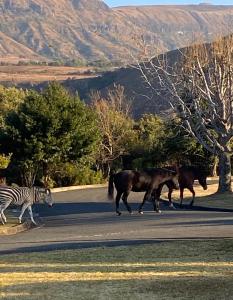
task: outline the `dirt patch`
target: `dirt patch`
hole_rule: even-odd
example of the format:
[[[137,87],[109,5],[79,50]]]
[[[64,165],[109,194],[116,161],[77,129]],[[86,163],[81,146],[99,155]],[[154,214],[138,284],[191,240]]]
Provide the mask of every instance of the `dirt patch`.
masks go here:
[[[0,66],[0,82],[5,83],[17,84],[22,83],[37,83],[47,81],[63,81],[69,79],[79,79],[96,77],[97,76],[94,71],[92,67],[70,67],[42,66],[17,66],[11,65],[13,66]]]

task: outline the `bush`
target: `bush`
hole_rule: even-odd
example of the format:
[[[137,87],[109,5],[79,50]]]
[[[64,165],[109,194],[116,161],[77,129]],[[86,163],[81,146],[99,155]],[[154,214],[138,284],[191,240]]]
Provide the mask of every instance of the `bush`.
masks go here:
[[[78,165],[71,163],[66,163],[59,167],[63,170],[54,172],[53,178],[52,178],[55,182],[57,187],[58,186],[62,186],[81,185],[96,184],[103,183],[104,181],[103,175],[101,171],[97,171],[93,170],[88,166],[84,166]]]
[[[7,156],[8,155],[1,154],[0,157],[0,169],[6,169],[8,166],[10,162],[11,156],[11,154]]]

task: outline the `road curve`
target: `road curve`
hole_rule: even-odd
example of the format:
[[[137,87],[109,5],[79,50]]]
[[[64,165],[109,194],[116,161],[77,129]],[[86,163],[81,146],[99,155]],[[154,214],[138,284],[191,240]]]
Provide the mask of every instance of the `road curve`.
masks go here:
[[[170,210],[167,206],[166,203],[162,204],[162,214],[153,213],[150,202],[145,207],[145,213],[140,216],[137,212],[138,203],[141,201],[143,194],[139,193],[131,193],[129,201],[135,213],[130,216],[122,205],[121,208],[123,213],[120,217],[115,215],[114,210],[114,205],[106,199],[106,188],[82,190],[63,192],[54,194],[56,204],[53,208],[49,208],[42,204],[36,206],[34,211],[39,214],[43,221],[43,225],[39,227],[26,232],[11,236],[0,236],[0,254],[33,251],[45,251],[59,249],[70,249],[103,245],[108,246],[158,242],[162,240],[193,239],[220,238],[233,238],[233,211],[209,210],[203,210],[199,208]]]

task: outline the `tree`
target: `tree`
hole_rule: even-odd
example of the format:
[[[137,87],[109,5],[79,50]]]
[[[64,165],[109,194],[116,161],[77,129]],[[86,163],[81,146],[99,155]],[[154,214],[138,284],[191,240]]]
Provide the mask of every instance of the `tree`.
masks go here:
[[[211,44],[206,44],[190,46],[185,50],[177,52],[177,63],[172,62],[173,56],[164,55],[153,59],[147,63],[140,65],[140,69],[143,73],[147,81],[156,93],[163,94],[169,101],[173,110],[179,116],[186,131],[192,136],[206,149],[214,155],[219,156],[219,192],[231,192],[231,166],[230,159],[233,152],[230,146],[233,134],[233,94],[233,36],[222,38]],[[156,86],[159,81],[161,87]]]
[[[181,125],[181,120],[176,118],[166,122],[165,127],[166,137],[163,146],[163,151],[166,156],[167,163],[171,164],[182,165],[195,165],[199,167],[207,175],[211,174],[212,172],[214,161],[214,156],[208,151],[193,137],[189,134],[187,132]]]
[[[137,139],[130,153],[128,160],[131,160],[131,168],[137,168],[141,169],[146,167],[172,165],[181,165],[188,164],[197,165],[203,169],[208,174],[210,173],[213,162],[213,158],[208,151],[203,148],[194,138],[187,134],[181,126],[179,119],[163,119],[157,115],[147,114],[137,121],[137,124],[134,129],[137,130]]]
[[[0,127],[4,126],[4,121],[3,123],[4,118],[9,111],[17,109],[20,103],[22,103],[24,99],[28,92],[21,89],[18,89],[14,87],[7,88],[3,86],[0,86]]]
[[[163,165],[165,160],[164,149],[164,144],[166,140],[167,136],[166,127],[165,121],[158,116],[151,114],[145,114],[137,121],[134,127],[135,134],[137,138],[135,139],[133,144],[130,150],[130,154],[132,162],[132,168],[142,169],[146,167],[158,166]]]
[[[107,177],[109,175],[112,164],[123,155],[127,153],[129,145],[131,141],[134,136],[133,125],[133,121],[129,115],[130,109],[126,98],[124,94],[124,88],[120,86],[115,86],[114,89],[108,91],[107,95],[104,99],[99,93],[95,93],[91,95],[92,99],[92,105],[96,112],[97,113],[98,123],[101,133],[102,139],[99,150],[99,156],[98,160],[101,166],[104,170]]]
[[[23,178],[23,183],[29,186],[33,184],[39,168],[43,168],[43,173],[45,180],[49,175],[49,171],[51,167],[61,162],[76,161],[84,160],[93,156],[99,141],[99,134],[95,119],[95,114],[77,97],[71,96],[60,84],[52,83],[41,94],[31,91],[26,97],[23,103],[20,104],[18,110],[9,112],[5,118],[6,128],[0,129],[0,140],[4,153],[13,153],[12,159],[19,165]]]

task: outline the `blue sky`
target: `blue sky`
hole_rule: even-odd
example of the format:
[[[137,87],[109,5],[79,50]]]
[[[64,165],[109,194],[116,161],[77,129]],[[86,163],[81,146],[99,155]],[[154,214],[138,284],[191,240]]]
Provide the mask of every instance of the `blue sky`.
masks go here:
[[[197,1],[197,0],[155,0],[104,0],[105,3],[110,6],[114,6],[133,5],[141,5],[152,4],[156,5],[161,4],[198,4],[201,2],[209,2],[213,4],[232,5],[233,5],[233,0],[212,0],[214,1],[207,0],[209,1],[201,0]]]

